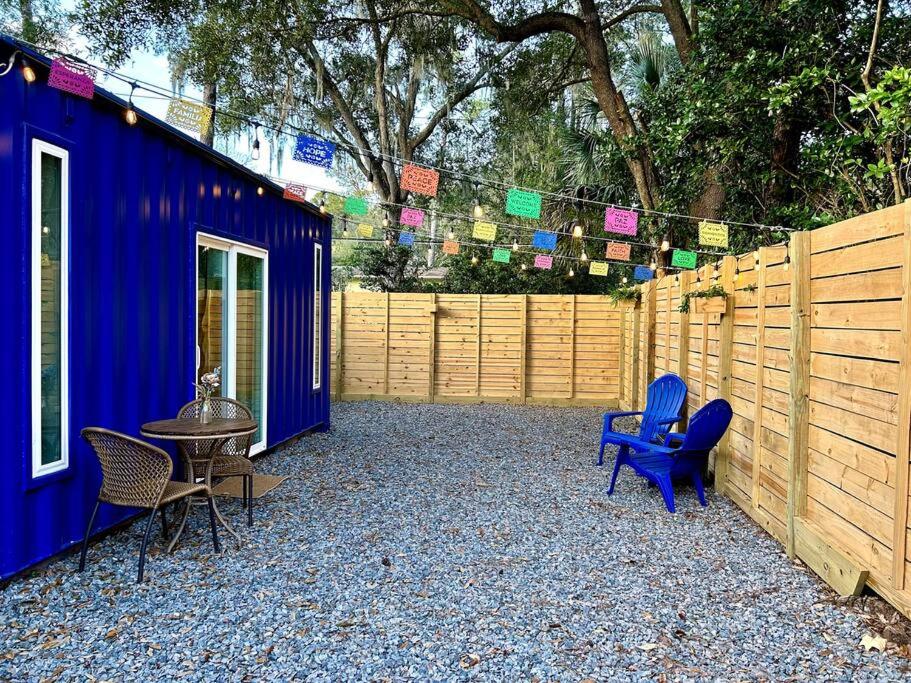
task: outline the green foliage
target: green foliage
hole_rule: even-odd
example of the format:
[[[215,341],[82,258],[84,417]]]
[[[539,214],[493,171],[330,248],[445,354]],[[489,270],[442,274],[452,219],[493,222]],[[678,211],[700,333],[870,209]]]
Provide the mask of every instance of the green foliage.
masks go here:
[[[610,293],[610,298],[615,304],[621,302],[637,302],[641,301],[641,289],[637,286],[626,286],[614,289]]]
[[[688,313],[690,310],[690,300],[694,298],[713,298],[717,297],[726,298],[727,294],[722,285],[716,284],[702,290],[697,290],[685,293],[681,297],[680,303],[678,309],[682,313]]]

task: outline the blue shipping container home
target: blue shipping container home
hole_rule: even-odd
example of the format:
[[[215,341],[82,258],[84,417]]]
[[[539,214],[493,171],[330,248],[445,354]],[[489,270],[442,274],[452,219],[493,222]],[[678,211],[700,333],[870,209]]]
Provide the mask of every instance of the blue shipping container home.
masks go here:
[[[91,101],[48,86],[48,61],[0,35],[0,58],[5,64],[18,49],[13,68],[0,79],[0,220],[7,246],[0,257],[0,303],[9,325],[0,336],[0,463],[0,580],[80,542],[101,481],[97,459],[78,435],[84,426],[101,426],[138,436],[141,423],[174,415],[195,394],[192,384],[199,374],[220,365],[223,371],[222,393],[250,405],[260,425],[253,451],[261,452],[309,430],[329,428],[328,317],[330,272],[330,219],[313,206],[283,199],[281,188],[164,123],[142,115],[134,126],[125,121],[125,102],[97,88]],[[95,528],[98,532],[124,519],[131,512],[103,505]],[[30,83],[21,73],[24,56],[37,77]]]

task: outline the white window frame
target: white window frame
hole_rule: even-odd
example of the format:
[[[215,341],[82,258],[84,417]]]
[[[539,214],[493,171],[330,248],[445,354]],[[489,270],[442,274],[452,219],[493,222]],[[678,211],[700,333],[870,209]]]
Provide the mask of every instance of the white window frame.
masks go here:
[[[35,478],[67,469],[69,465],[69,404],[68,363],[69,345],[68,334],[69,234],[70,230],[69,213],[69,154],[67,150],[35,138],[32,142],[31,151],[32,180],[31,187],[31,366],[31,439],[32,477]],[[42,465],[41,372],[41,241],[42,234],[41,207],[42,186],[41,181],[41,158],[46,154],[61,159],[61,208],[60,265],[61,288],[60,309],[60,377],[61,411],[60,460]]]
[[[312,329],[313,352],[312,363],[312,390],[316,391],[321,389],[322,359],[322,330],[324,323],[325,312],[322,305],[323,292],[321,288],[322,282],[322,268],[323,245],[318,242],[314,242],[314,253],[313,278],[314,306],[311,325]],[[317,306],[319,310],[318,324],[316,314]]]
[[[236,399],[236,369],[237,347],[236,333],[237,313],[237,255],[243,253],[262,259],[263,263],[262,340],[262,417],[260,426],[261,440],[251,446],[250,454],[254,455],[266,449],[268,441],[267,429],[268,417],[268,368],[269,310],[268,306],[269,274],[268,251],[239,242],[199,232],[197,236],[194,276],[194,339],[196,351],[196,360],[194,374],[198,372],[200,358],[198,332],[198,298],[196,289],[199,275],[198,247],[205,246],[227,252],[228,259],[227,286],[224,291],[227,301],[226,318],[223,322],[228,326],[227,345],[223,361],[229,369],[224,389],[224,396]]]

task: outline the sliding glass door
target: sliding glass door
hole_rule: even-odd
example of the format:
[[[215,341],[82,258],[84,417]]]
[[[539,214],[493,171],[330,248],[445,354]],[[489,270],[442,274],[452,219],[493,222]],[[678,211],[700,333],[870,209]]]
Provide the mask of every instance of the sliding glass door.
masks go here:
[[[265,369],[267,342],[267,252],[244,245],[199,234],[197,246],[197,382],[202,374],[221,368],[222,382],[219,395],[235,399],[247,406],[260,426],[254,437],[253,453],[264,449],[266,445],[266,399],[267,379]]]

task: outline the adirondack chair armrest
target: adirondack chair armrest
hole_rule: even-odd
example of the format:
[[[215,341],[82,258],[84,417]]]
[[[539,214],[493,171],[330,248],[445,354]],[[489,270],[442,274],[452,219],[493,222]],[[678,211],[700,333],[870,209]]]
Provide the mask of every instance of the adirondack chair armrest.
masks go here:
[[[657,424],[666,425],[670,425],[680,421],[682,418],[679,416],[674,416],[672,417],[663,418],[655,421]]]
[[[622,412],[612,412],[604,414],[604,431],[609,432],[613,431],[613,420],[620,417],[626,417],[642,415],[643,411],[624,411]]]
[[[669,447],[679,447],[682,443],[685,437],[685,434],[671,432],[665,435],[664,446]]]

